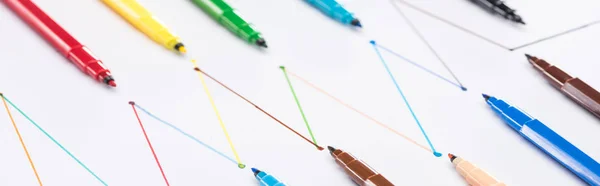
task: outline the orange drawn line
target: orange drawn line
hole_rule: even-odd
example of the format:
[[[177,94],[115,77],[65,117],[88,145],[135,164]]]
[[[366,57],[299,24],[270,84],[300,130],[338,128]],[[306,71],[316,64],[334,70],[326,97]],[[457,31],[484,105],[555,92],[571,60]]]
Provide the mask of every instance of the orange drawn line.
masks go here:
[[[380,126],[392,132],[401,137],[425,150],[429,152],[433,151],[429,148],[423,145],[418,143],[414,140],[407,136],[399,132],[388,126],[359,110],[353,107],[339,99],[328,93],[322,89],[311,83],[307,80],[286,69],[289,74],[295,77],[300,80],[304,83],[327,96],[332,99],[355,112],[370,120],[374,122]]]
[[[16,124],[12,115],[8,107],[4,97],[2,93],[0,93],[0,97],[1,97],[5,108],[10,119],[21,144],[30,164],[33,171],[40,186],[42,186],[42,183],[37,171],[35,167],[31,157],[28,151]]]

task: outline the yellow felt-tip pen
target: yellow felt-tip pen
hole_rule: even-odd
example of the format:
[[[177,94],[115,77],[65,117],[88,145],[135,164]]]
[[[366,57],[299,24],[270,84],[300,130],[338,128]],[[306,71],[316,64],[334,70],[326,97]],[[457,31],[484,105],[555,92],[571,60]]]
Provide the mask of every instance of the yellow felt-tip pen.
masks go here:
[[[184,46],[180,41],[180,38],[174,34],[168,29],[156,18],[146,9],[140,4],[134,0],[101,0],[114,11],[116,12],[139,30],[145,33],[149,37],[156,42],[160,44],[169,49],[177,51],[181,53],[186,53],[186,50]]]

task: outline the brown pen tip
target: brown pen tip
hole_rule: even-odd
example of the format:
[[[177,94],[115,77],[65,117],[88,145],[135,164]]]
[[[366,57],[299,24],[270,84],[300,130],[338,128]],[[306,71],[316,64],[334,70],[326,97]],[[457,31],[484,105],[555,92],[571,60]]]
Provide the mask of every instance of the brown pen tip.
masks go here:
[[[319,151],[323,151],[325,149],[323,147],[319,146],[317,146],[317,148]]]
[[[135,105],[135,103],[136,102],[132,101],[127,102],[131,105]]]
[[[448,156],[451,162],[453,162],[454,159],[456,159],[456,156],[450,153],[448,153]]]

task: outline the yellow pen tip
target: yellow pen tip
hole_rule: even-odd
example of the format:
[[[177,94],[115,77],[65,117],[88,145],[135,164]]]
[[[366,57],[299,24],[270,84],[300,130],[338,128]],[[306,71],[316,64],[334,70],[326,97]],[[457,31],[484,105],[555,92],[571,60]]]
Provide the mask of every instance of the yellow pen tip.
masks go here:
[[[178,51],[181,53],[185,54],[187,51],[185,47],[183,46],[182,46],[178,48]]]

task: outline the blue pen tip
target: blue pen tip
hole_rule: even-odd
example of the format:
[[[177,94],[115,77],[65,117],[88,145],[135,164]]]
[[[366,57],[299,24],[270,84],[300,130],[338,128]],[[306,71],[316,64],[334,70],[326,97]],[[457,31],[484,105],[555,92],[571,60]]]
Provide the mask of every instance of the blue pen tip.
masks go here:
[[[350,24],[354,26],[356,26],[362,28],[362,26],[361,22],[357,19],[353,19]]]
[[[439,157],[443,156],[442,155],[440,152],[434,152],[434,156]]]
[[[374,45],[377,43],[373,40],[371,40],[370,43]]]
[[[255,173],[259,172],[259,170],[255,168],[251,168],[252,172]]]
[[[490,96],[486,94],[482,94],[483,98],[487,101],[490,97]]]
[[[461,90],[466,91],[467,91],[467,88],[465,87],[461,87]]]

